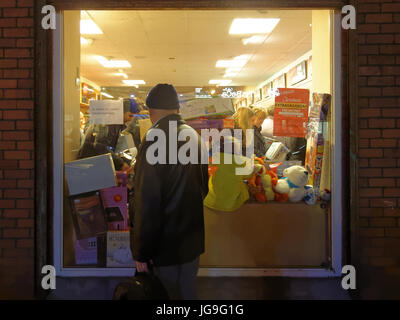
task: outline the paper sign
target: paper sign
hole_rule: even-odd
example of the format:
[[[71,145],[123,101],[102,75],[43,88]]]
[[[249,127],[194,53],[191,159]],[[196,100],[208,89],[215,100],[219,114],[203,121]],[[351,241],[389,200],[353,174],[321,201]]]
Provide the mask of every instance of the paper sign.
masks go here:
[[[278,88],[280,94],[275,97],[274,119],[273,136],[298,137],[305,137],[307,133],[308,112],[309,98],[309,90],[304,89]]]
[[[90,116],[90,124],[104,124],[108,125],[115,124],[123,124],[123,100],[90,100],[89,108]]]

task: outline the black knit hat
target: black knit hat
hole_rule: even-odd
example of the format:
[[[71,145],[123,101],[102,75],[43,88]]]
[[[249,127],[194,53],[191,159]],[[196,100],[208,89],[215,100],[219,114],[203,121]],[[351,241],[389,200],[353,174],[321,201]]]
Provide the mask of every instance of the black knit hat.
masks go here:
[[[180,109],[178,95],[173,85],[167,84],[158,84],[151,89],[147,96],[146,100],[146,104],[148,108],[153,109]]]

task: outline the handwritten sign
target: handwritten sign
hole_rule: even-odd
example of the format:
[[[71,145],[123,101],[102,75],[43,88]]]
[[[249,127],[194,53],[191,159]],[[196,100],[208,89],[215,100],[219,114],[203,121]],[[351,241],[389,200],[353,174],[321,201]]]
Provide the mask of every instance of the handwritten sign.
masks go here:
[[[113,124],[123,124],[123,100],[90,100],[89,108],[90,116],[90,124],[106,124],[108,125]]]

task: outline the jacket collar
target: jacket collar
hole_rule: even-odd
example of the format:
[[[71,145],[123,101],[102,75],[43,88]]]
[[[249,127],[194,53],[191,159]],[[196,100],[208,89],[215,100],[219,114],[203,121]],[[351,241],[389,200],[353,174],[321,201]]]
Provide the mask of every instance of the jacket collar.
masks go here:
[[[180,123],[181,124],[185,123],[180,114],[170,114],[161,118],[153,124],[151,128],[155,128],[163,125],[168,123],[170,121],[176,121]]]

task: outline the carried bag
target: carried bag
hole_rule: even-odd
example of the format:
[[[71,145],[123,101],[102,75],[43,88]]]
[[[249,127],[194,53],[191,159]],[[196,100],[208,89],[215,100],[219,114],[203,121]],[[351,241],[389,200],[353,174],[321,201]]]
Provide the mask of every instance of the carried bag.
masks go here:
[[[149,273],[136,272],[134,277],[130,278],[129,279],[118,284],[114,291],[112,300],[170,300],[167,292],[163,285],[157,276],[156,276],[151,268]]]

